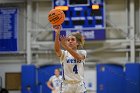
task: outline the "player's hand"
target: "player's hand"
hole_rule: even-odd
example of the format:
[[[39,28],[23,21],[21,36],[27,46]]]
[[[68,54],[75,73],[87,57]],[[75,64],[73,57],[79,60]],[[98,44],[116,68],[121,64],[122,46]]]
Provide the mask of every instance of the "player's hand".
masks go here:
[[[61,29],[61,25],[53,25],[52,27],[57,34],[60,34]]]
[[[52,90],[52,93],[58,93],[57,90]]]
[[[53,91],[55,91],[55,88],[50,89]]]
[[[62,47],[65,48],[67,44],[66,45],[67,41],[67,37],[65,36],[61,36],[60,39]]]

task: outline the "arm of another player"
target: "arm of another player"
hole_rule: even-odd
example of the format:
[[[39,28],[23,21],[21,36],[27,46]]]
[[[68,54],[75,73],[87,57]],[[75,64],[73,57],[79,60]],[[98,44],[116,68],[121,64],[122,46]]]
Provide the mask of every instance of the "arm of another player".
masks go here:
[[[47,83],[47,85],[51,90],[55,90],[51,84],[52,82],[49,80]]]
[[[81,54],[79,54],[74,50],[71,48],[66,44],[67,39],[64,35],[62,38],[61,36],[61,43],[62,47],[68,51],[75,59],[80,60],[84,60],[85,59],[85,55]]]
[[[53,25],[53,28],[55,32],[55,42],[54,46],[55,50],[57,56],[60,57],[62,53],[60,47],[60,43],[59,39],[61,27],[61,25]]]

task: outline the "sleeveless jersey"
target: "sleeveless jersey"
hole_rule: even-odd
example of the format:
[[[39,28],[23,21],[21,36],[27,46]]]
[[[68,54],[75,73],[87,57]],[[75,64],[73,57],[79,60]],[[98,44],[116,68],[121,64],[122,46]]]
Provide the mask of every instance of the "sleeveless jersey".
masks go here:
[[[54,75],[50,77],[49,81],[51,81],[54,88],[58,90],[60,90],[62,80],[62,76],[57,77]]]
[[[61,62],[63,69],[63,73],[62,71],[63,76],[63,80],[67,80],[82,81],[84,78],[84,67],[85,59],[83,60],[78,60],[80,61],[77,60],[67,51],[62,50],[62,54],[60,58],[60,62]],[[85,50],[77,50],[77,53],[82,55],[86,57],[87,54]]]

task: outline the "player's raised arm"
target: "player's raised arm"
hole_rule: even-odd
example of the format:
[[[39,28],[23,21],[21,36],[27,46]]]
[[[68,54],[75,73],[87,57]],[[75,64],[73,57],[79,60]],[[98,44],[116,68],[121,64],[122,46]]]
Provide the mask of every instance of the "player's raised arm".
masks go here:
[[[55,32],[55,39],[54,48],[57,56],[60,57],[61,55],[60,42],[59,37],[60,35],[61,25],[53,25],[53,28]]]
[[[53,25],[53,28],[55,32],[55,46],[54,44],[55,51],[57,56],[60,57],[61,56],[61,52],[59,39],[61,27],[61,24],[64,22],[65,18],[65,14],[62,10],[58,9],[53,9],[49,11],[48,16],[48,21],[51,22],[49,23]]]

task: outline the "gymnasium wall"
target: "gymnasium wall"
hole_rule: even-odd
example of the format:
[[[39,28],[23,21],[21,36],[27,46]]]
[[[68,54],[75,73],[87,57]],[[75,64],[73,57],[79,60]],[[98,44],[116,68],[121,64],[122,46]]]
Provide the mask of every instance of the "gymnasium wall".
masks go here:
[[[6,64],[8,63],[4,64],[0,64],[0,75],[2,78],[2,88],[5,88],[5,73],[8,73],[6,72],[10,73],[17,72],[21,72],[21,65],[23,64],[17,63],[16,64],[10,63]],[[10,93],[20,93],[20,91],[18,91],[13,90],[13,91],[8,92]]]
[[[39,28],[37,29],[42,29],[42,27],[46,27],[47,32],[43,32],[37,37],[39,41],[40,40],[52,40],[51,30],[50,25],[47,26],[48,23],[47,18],[47,14],[48,12],[51,8],[51,2],[49,1],[45,2],[44,0],[43,2],[39,2],[38,7],[39,7],[38,11],[38,15],[35,15],[36,11],[37,12],[36,8],[36,4],[34,1],[33,6],[33,12],[32,19],[28,19],[28,17],[26,15],[26,3],[22,4],[16,3],[17,4],[12,4],[12,6],[16,6],[19,7],[19,14],[20,12],[19,20],[19,24],[18,39],[19,37],[18,43],[20,54],[25,53],[26,45],[26,25],[27,19],[33,21],[33,27],[34,29]],[[116,0],[118,1],[111,0],[107,0],[106,3],[106,17],[107,25],[108,25],[111,27],[106,31],[107,39],[120,39],[125,38],[128,32],[127,27],[126,25],[128,20],[127,21],[126,14],[126,3],[125,5],[126,0]],[[113,53],[113,56],[116,55],[116,59],[113,60],[123,60],[120,62],[125,62],[123,61],[127,59],[126,56],[126,52],[120,52],[120,51],[117,53]],[[105,46],[113,43],[100,42],[98,43],[93,44],[95,45],[91,45],[89,46],[93,46],[93,50],[96,50],[96,48],[101,47],[101,48]],[[88,55],[100,57],[100,54],[104,53],[107,54],[103,51],[98,54],[99,56],[95,55],[98,53],[94,54],[94,53]],[[16,61],[16,55],[11,55]],[[8,6],[11,4],[3,4],[3,6]],[[110,58],[112,58],[110,54],[112,53],[106,53],[109,54]],[[122,29],[120,30],[116,29],[118,28]],[[52,59],[55,59],[55,55],[54,58]],[[103,55],[102,55],[103,57],[105,56]],[[47,34],[49,33],[50,35]],[[54,55],[53,53],[52,56]],[[112,47],[114,47],[113,45]],[[0,61],[1,63],[1,59]],[[122,56],[119,56],[120,55]]]
[[[12,4],[1,4],[4,6],[15,6],[19,7],[19,13],[21,13],[21,15],[19,17],[19,28],[18,35],[19,41],[18,39],[19,51],[20,51],[19,53],[11,54],[5,54],[7,53],[0,54],[0,76],[4,77],[3,78],[3,82],[6,82],[5,81],[5,72],[20,72],[20,70],[21,64],[25,64],[26,62],[26,58],[24,54],[26,51],[25,52],[26,46],[26,24],[27,20],[26,11],[26,3],[18,3],[14,4],[14,3]],[[108,29],[106,32],[108,40],[109,39],[111,38],[112,39],[124,38],[124,34],[128,33],[127,26],[128,25],[126,25],[128,21],[126,17],[126,11],[125,2],[128,0],[106,0],[106,16],[108,21],[107,25],[112,25],[112,27],[117,27],[121,28],[121,31],[117,29]],[[95,62],[91,59],[89,58],[94,57],[102,60],[106,59],[115,62],[125,63],[129,60],[128,56],[125,51],[118,51],[114,52],[106,51],[100,51],[102,52],[89,53],[88,56],[87,60],[90,62]],[[33,18],[31,19],[38,21],[41,26],[45,27],[47,24],[48,23],[47,18],[47,13],[51,8],[51,2],[49,1],[42,1],[44,2],[39,2],[38,6],[39,8],[38,13],[39,11],[38,18],[35,14],[36,5],[34,1],[33,6]],[[37,60],[39,61],[46,62],[47,64],[48,60],[46,59],[50,59],[54,62],[58,60],[54,54],[55,53],[53,53],[49,55],[51,57],[46,57],[48,54],[44,56],[42,54],[38,54],[40,55],[40,59]],[[96,43],[96,42],[89,46],[93,46],[93,49],[101,48],[107,45],[112,45],[106,42],[100,42]],[[139,32],[139,9],[138,11],[139,6],[137,4],[136,9],[136,31]],[[48,40],[52,40],[52,36],[50,34],[49,37],[44,37],[47,35],[44,32],[40,34],[38,38],[40,40],[44,40],[42,39]],[[34,23],[33,28],[40,28],[41,30],[41,27],[37,25],[37,27]],[[18,91],[10,91],[10,93],[21,93]],[[139,56],[139,51],[137,54],[137,60],[140,61]],[[47,33],[52,29],[48,28],[47,30],[49,30]],[[3,87],[5,87],[5,84],[3,83]],[[34,58],[34,64],[35,62],[35,55]],[[116,46],[111,46],[114,47]],[[42,38],[43,36],[43,39]],[[121,47],[120,48],[121,50]],[[50,60],[49,61],[50,63]]]

